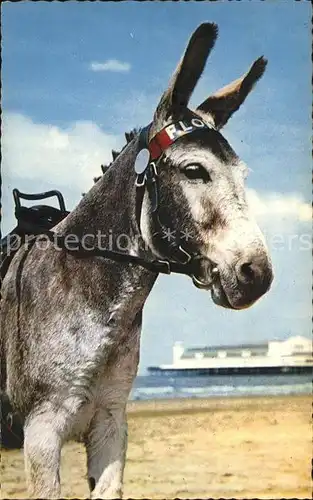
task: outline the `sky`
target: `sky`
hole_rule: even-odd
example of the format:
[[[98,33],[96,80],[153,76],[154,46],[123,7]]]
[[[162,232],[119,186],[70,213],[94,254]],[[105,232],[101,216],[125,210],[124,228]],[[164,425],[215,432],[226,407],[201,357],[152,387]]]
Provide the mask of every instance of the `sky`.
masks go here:
[[[100,175],[100,164],[111,161],[111,149],[118,149],[124,145],[124,133],[134,127],[148,124],[193,31],[204,21],[215,22],[219,27],[219,36],[191,100],[191,107],[199,104],[213,92],[246,72],[253,61],[263,54],[269,61],[265,74],[245,103],[225,127],[223,134],[251,171],[247,181],[248,198],[260,226],[265,234],[274,264],[275,280],[269,293],[250,309],[243,311],[228,311],[214,305],[208,292],[197,290],[186,276],[160,276],[145,306],[141,348],[140,374],[147,366],[171,362],[173,341],[183,341],[186,346],[216,345],[284,339],[291,335],[311,335],[312,270],[311,265],[311,103],[310,2],[243,0],[239,2],[32,2],[6,3],[2,5],[2,199],[3,209],[2,234],[14,228],[12,189],[16,187],[22,191],[36,192],[59,188],[64,195],[68,209],[74,208],[82,193],[91,188],[94,175]]]

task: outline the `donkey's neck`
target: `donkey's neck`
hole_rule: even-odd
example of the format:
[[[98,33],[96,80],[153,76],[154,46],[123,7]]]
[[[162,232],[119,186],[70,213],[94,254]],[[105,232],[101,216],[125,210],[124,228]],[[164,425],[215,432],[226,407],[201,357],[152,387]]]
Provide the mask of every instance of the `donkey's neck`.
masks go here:
[[[126,147],[106,173],[81,200],[77,207],[56,227],[57,231],[64,235],[72,234],[81,239],[87,235],[92,235],[92,244],[96,246],[100,242],[103,249],[123,251],[131,254],[144,256],[145,253],[140,252],[138,242],[140,237],[136,222],[135,174],[134,165],[138,145],[136,139]],[[67,255],[66,259],[71,268],[71,272],[78,273],[82,292],[88,299],[91,306],[97,308],[97,304],[102,307],[111,307],[113,303],[123,303],[130,316],[134,316],[141,310],[157,276],[137,264],[121,263],[108,259],[91,257],[82,259]]]
[[[59,227],[64,234],[72,233],[80,237],[87,234],[95,235],[98,231],[102,232],[103,240],[102,244],[104,244],[105,236],[110,237],[110,245],[112,240],[116,241],[120,235],[126,235],[131,238],[133,232],[136,231],[135,208],[135,174],[133,166],[136,154],[137,142],[135,141],[126,147],[108,170],[81,200],[77,207],[76,207]]]

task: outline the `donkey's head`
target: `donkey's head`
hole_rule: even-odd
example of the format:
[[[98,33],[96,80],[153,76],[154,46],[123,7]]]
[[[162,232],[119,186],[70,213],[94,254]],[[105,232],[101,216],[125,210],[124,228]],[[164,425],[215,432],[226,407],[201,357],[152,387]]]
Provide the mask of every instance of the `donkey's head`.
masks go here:
[[[171,258],[173,247],[197,257],[194,261],[193,282],[200,288],[210,288],[214,302],[227,308],[240,309],[250,306],[269,289],[273,277],[270,259],[262,235],[247,206],[244,183],[248,170],[219,131],[243,102],[265,70],[266,60],[262,57],[255,61],[248,73],[208,98],[193,112],[187,106],[192,92],[204,68],[207,57],[214,44],[217,34],[216,24],[206,23],[199,26],[192,36],[183,57],[157,107],[150,131],[150,141],[157,139],[154,147],[162,146],[156,161],[160,197],[157,218],[153,214],[151,197],[145,196],[140,224],[143,236],[154,253],[161,258]],[[160,239],[160,224],[168,229]],[[168,140],[167,148],[162,148],[164,137]],[[180,139],[171,143],[177,135]]]

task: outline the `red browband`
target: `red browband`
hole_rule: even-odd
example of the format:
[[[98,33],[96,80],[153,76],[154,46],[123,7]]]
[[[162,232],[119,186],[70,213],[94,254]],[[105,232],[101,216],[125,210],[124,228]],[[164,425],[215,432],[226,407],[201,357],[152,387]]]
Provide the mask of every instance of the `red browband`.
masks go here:
[[[154,136],[149,143],[150,160],[153,161],[161,156],[164,151],[181,136],[185,135],[197,130],[204,128],[214,128],[213,125],[210,125],[204,122],[199,118],[193,118],[189,121],[181,121],[168,125]]]

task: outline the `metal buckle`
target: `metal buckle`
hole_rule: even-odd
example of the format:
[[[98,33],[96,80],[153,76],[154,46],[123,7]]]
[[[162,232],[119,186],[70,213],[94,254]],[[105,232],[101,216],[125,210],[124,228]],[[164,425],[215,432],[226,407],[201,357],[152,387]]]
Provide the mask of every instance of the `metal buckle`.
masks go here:
[[[192,279],[194,281],[199,285],[203,287],[211,287],[214,281],[214,280],[211,279],[209,282],[205,282],[196,278],[194,274],[191,274],[190,276]]]
[[[214,277],[212,277],[212,272],[211,270],[210,280],[206,282],[201,280],[196,277],[194,273],[191,273],[190,276],[197,284],[203,287],[211,287],[214,282]],[[211,265],[212,267],[212,261],[206,257],[202,256],[200,254],[198,255],[193,256],[193,260],[207,260]]]
[[[152,162],[149,164],[150,168],[151,166],[154,172],[154,176],[157,177],[158,175],[156,164],[155,162]],[[154,181],[153,177],[152,178]]]
[[[159,264],[165,265],[166,266],[166,270],[162,270],[163,273],[168,275],[172,273],[171,272],[170,262],[165,260],[158,260],[160,259],[153,261],[154,265],[156,265],[157,268]]]
[[[180,263],[184,264],[188,264],[191,260],[192,258],[190,254],[179,245],[178,248],[179,250],[187,256],[187,260]]]
[[[146,172],[141,173],[143,174],[137,174],[135,182],[135,186],[137,187],[141,187],[145,185],[146,181]]]
[[[145,171],[140,174],[137,174],[135,182],[135,186],[137,187],[141,187],[145,185],[148,179],[148,168],[152,169],[151,170],[151,174],[149,178],[152,182],[156,182],[155,177],[159,176],[158,175],[157,168],[155,162],[150,162]]]

